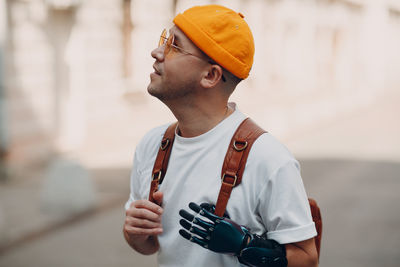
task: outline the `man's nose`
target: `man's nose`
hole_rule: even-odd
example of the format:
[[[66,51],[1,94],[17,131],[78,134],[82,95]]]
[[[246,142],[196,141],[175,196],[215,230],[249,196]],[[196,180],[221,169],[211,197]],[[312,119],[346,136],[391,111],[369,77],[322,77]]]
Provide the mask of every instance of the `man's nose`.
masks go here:
[[[152,50],[151,55],[154,58],[158,61],[163,61],[164,59],[164,49],[165,49],[164,45],[162,46],[155,48],[157,49]]]

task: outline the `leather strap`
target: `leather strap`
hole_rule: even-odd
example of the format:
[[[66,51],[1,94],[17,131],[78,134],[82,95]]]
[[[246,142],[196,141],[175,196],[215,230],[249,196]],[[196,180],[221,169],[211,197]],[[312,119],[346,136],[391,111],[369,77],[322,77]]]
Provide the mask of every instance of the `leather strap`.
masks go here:
[[[247,118],[238,127],[232,138],[226,154],[221,173],[221,186],[216,204],[215,215],[222,217],[224,213],[233,188],[241,183],[242,177],[245,167],[245,166],[251,147],[256,139],[261,135],[266,132],[253,121],[249,118]]]
[[[152,178],[149,195],[149,200],[157,204],[154,199],[152,194],[159,190],[158,189],[164,178],[166,173],[171,152],[175,136],[175,130],[178,123],[172,123],[167,129],[165,133],[161,142],[160,146],[155,162],[152,172]]]

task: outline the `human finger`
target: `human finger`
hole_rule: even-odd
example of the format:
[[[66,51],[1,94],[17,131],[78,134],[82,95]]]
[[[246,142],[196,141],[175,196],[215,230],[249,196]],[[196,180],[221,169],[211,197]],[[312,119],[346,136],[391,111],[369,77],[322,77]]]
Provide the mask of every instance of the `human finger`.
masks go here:
[[[143,208],[132,208],[126,212],[127,217],[131,217],[135,218],[146,219],[151,221],[160,222],[161,220],[161,215],[153,212],[153,211]]]
[[[160,206],[154,203],[149,201],[150,200],[141,199],[143,200],[138,200],[133,202],[130,207],[133,208],[141,208],[145,209],[150,210],[158,214],[162,214],[163,210]]]
[[[145,228],[131,226],[127,225],[129,226],[125,226],[125,231],[130,234],[133,235],[158,235],[162,233],[164,229],[160,228],[153,228],[149,229]]]
[[[127,217],[125,221],[126,224],[131,226],[134,227],[144,228],[148,229],[155,228],[162,228],[162,226],[161,222],[156,222],[145,219],[141,219],[132,217]]]

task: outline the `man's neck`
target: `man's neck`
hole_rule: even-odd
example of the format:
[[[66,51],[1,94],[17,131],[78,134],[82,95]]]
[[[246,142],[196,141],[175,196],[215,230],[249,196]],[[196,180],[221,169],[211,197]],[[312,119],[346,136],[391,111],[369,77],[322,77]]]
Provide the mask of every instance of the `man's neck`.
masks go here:
[[[178,120],[178,126],[179,134],[183,137],[193,137],[198,136],[205,133],[213,128],[228,116],[233,113],[234,109],[235,108],[231,107],[226,103],[215,105],[208,103],[204,105],[168,105],[170,109]]]

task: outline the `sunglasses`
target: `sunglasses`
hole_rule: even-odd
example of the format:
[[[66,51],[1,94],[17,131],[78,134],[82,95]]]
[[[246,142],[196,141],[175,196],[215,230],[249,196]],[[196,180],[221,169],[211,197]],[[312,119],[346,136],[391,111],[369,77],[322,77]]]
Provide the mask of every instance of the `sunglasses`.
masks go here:
[[[174,40],[175,36],[170,34],[167,38],[167,30],[165,29],[161,32],[160,38],[158,43],[158,47],[165,46],[164,49],[164,57],[169,54],[169,53],[173,47],[176,51],[178,51],[183,54],[190,55],[198,58],[204,61],[206,61],[210,64],[214,65],[218,65],[217,63],[209,60],[207,60],[199,56],[189,52],[178,46],[174,44]],[[223,74],[221,78],[223,82],[226,82],[226,79]]]

